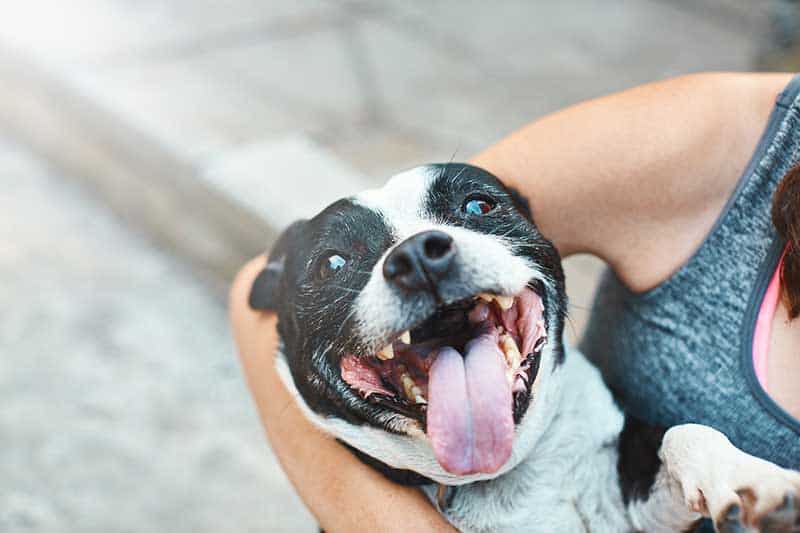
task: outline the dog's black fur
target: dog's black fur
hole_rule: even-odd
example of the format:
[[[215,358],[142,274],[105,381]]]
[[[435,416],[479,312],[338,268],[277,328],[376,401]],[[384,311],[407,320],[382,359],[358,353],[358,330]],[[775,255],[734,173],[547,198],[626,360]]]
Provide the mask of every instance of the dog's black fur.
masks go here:
[[[299,390],[311,409],[321,414],[335,416],[356,424],[368,423],[392,431],[379,418],[385,408],[359,398],[339,376],[338,363],[343,353],[374,349],[359,336],[350,310],[358,293],[367,283],[371,270],[383,253],[396,242],[396,236],[379,214],[358,204],[352,199],[344,199],[334,203],[312,219],[295,222],[286,230],[272,249],[268,264],[255,281],[250,297],[250,304],[254,309],[278,311],[278,327],[285,354]],[[559,294],[547,303],[556,306],[559,360],[564,358],[560,338],[566,312],[566,296],[560,258],[554,246],[538,232],[533,222],[529,205],[518,193],[507,188],[488,172],[470,165],[452,163],[432,166],[439,171],[424,206],[429,216],[446,223],[489,234],[503,234],[514,244],[514,254],[529,257],[552,281]],[[343,273],[334,283],[323,283],[314,276],[327,252],[348,249],[356,266]],[[464,198],[476,194],[484,194],[498,201],[498,212],[480,219],[465,217],[461,210]],[[330,337],[330,328],[336,329],[336,339],[323,358],[317,359],[311,356],[324,348],[319,341]]]

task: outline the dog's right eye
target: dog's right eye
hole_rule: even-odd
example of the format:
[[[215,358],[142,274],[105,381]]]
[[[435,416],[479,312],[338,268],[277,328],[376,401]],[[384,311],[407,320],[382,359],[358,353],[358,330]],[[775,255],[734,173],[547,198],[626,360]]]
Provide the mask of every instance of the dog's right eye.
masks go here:
[[[319,278],[323,280],[333,276],[342,270],[347,264],[347,259],[343,256],[337,253],[331,253],[323,258],[320,265],[318,274]]]
[[[485,215],[492,211],[496,204],[492,198],[482,195],[470,195],[464,203],[462,209],[467,215],[480,216]]]

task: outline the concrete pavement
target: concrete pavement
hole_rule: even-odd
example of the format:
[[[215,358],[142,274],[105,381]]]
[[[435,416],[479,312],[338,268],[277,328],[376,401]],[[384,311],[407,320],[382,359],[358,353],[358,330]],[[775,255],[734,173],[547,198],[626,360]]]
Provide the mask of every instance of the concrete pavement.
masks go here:
[[[316,531],[313,520],[294,494],[268,449],[234,354],[223,305],[189,269],[155,247],[145,237],[122,226],[113,214],[23,149],[0,136],[0,310],[0,512],[0,532],[153,533],[173,532]]]

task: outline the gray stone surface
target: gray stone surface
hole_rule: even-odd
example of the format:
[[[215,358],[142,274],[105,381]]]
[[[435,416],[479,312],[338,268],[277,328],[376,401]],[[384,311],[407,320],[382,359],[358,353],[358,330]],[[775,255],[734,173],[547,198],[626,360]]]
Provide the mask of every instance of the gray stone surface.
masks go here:
[[[369,187],[371,182],[320,148],[306,137],[297,135],[285,138],[278,142],[264,142],[246,146],[240,149],[226,152],[225,156],[210,163],[200,177],[223,194],[233,197],[235,202],[244,206],[280,227],[286,227],[297,219],[298,213],[314,214],[340,198],[353,195]],[[229,178],[233,175],[237,176],[235,182]]]
[[[568,0],[556,2],[489,2],[442,0],[436,2],[342,1],[275,1],[233,0],[221,8],[215,2],[106,0],[85,0],[67,4],[54,0],[35,0],[5,13],[0,25],[0,40],[45,63],[91,95],[199,165],[225,151],[287,134],[306,133],[356,168],[378,178],[422,160],[465,158],[508,132],[541,115],[578,101],[652,80],[696,70],[751,69],[767,28],[767,0],[640,0]],[[53,14],[44,24],[37,17],[43,10]]]
[[[265,443],[255,410],[245,389],[229,335],[224,307],[187,269],[124,227],[110,214],[29,154],[0,136],[0,309],[0,444],[0,532],[175,532],[314,531],[313,520],[293,493]]]

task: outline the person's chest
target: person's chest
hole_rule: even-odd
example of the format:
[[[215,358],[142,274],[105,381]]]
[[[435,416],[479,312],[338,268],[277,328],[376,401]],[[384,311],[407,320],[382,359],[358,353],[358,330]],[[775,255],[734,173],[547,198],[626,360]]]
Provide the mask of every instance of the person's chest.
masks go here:
[[[787,310],[784,304],[780,302],[773,317],[767,365],[768,379],[768,393],[783,409],[796,418],[800,418],[800,319],[789,322]]]

